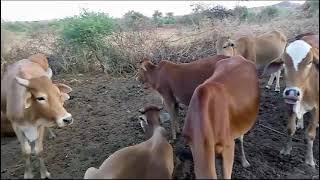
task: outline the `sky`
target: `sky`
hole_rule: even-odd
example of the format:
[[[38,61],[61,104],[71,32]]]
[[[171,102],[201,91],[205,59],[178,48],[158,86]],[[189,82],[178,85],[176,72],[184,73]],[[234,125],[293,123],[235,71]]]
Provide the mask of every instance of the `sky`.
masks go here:
[[[81,8],[86,8],[92,11],[109,13],[108,14],[113,17],[121,17],[130,10],[137,11],[149,17],[151,17],[154,11],[158,10],[164,14],[168,12],[172,12],[176,15],[182,15],[189,14],[192,10],[191,4],[200,3],[222,5],[228,8],[232,8],[238,5],[250,7],[255,7],[275,4],[282,1],[209,1],[1,1],[1,18],[6,21],[36,21],[43,20],[58,19],[70,16],[79,15]],[[293,2],[302,4],[305,1],[293,1]]]

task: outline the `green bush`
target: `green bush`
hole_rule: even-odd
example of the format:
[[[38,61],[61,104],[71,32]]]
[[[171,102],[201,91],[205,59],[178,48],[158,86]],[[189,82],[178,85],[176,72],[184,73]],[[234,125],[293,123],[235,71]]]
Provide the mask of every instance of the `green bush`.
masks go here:
[[[279,9],[275,7],[269,6],[265,8],[261,10],[262,11],[257,14],[259,20],[269,20],[274,18],[278,16],[279,16]]]
[[[233,10],[233,14],[241,21],[245,21],[247,20],[249,15],[249,11],[248,8],[240,6],[238,6]]]
[[[72,66],[77,66],[74,68],[81,68],[77,70],[84,71],[89,71],[90,67],[95,64],[99,64],[101,68],[104,72],[110,71],[108,63],[109,61],[108,55],[110,55],[110,45],[104,40],[107,36],[112,34],[112,32],[116,30],[117,25],[115,21],[106,14],[100,13],[88,12],[87,10],[83,10],[79,16],[67,18],[63,21],[63,27],[61,33],[61,37],[58,43],[58,47],[61,47],[62,54],[70,54],[66,57],[60,62],[64,62],[63,69],[67,69]]]
[[[130,11],[126,13],[125,14],[123,17],[124,23],[126,27],[126,28],[135,29],[133,30],[140,28],[141,26],[145,26],[148,23],[149,19],[149,18],[138,12],[132,11]]]
[[[307,0],[304,5],[304,9],[307,11],[310,16],[319,16],[319,0]]]

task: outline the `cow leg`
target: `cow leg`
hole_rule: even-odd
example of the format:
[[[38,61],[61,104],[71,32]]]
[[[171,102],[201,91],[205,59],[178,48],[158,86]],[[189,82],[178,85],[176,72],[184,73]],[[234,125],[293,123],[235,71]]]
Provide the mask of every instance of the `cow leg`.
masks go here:
[[[304,120],[302,115],[301,119],[298,119],[297,122],[297,129],[303,129],[304,127]]]
[[[172,117],[171,120],[171,129],[172,139],[175,140],[176,138],[177,121],[177,115],[176,108],[177,110],[176,106],[177,102],[176,102],[174,97],[172,96],[164,96],[164,100],[166,107],[169,112],[170,116]]]
[[[31,164],[31,147],[28,141],[21,130],[16,126],[17,125],[12,124],[13,130],[15,131],[17,138],[19,141],[21,145],[22,150],[22,154],[23,158],[25,161],[25,166],[24,179],[32,179],[33,177],[32,169]]]
[[[52,129],[48,127],[49,128],[47,128],[50,136],[49,137],[53,139],[57,137],[56,136]]]
[[[290,154],[290,153],[292,149],[292,137],[295,133],[296,129],[296,114],[294,113],[292,113],[288,120],[288,126],[287,124],[288,134],[288,138],[287,142],[285,146],[280,152],[280,154],[282,154],[286,155]]]
[[[275,90],[276,92],[280,92],[280,80],[281,70],[279,70],[275,73],[276,75],[275,74],[276,78],[276,83]]]
[[[242,153],[241,162],[243,167],[245,167],[245,168],[250,166],[249,162],[247,160],[245,155],[243,141],[243,136],[245,135],[241,135],[240,137],[241,149],[241,155]]]
[[[42,126],[38,128],[38,140],[36,140],[35,149],[36,156],[38,157],[40,166],[40,170],[41,178],[50,178],[51,176],[49,172],[48,172],[44,162],[43,155],[43,142],[45,127]]]
[[[233,165],[234,157],[234,148],[235,144],[234,140],[231,140],[229,145],[225,146],[225,147],[222,153],[223,163],[223,171],[224,179],[231,179]]]
[[[272,73],[270,76],[270,77],[266,86],[265,87],[265,88],[270,89],[272,85],[275,78],[275,73]]]
[[[314,112],[312,121],[309,124],[307,131],[306,139],[307,141],[307,151],[305,161],[306,164],[308,164],[314,168],[315,168],[315,164],[313,156],[313,142],[315,138],[316,134],[316,129],[319,122],[319,110],[317,107],[316,110],[312,112]]]

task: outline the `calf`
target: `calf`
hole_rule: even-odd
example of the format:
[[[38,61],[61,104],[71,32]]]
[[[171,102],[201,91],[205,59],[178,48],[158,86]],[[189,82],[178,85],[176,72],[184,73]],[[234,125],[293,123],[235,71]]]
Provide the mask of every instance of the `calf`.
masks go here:
[[[84,176],[84,179],[157,179],[171,179],[174,167],[173,158],[173,151],[172,147],[168,142],[165,136],[165,129],[160,126],[160,121],[164,120],[160,117],[160,108],[153,106],[148,106],[141,111],[144,115],[139,117],[141,125],[146,133],[151,136],[151,138],[139,144],[121,149],[109,156],[98,169],[91,167],[87,170]]]
[[[313,144],[316,134],[316,129],[319,123],[319,35],[313,35],[309,33],[302,35],[298,35],[295,40],[287,46],[281,58],[276,59],[266,66],[264,74],[269,74],[280,69],[284,64],[285,70],[286,88],[284,89],[283,94],[284,102],[289,106],[289,117],[287,125],[288,133],[289,137],[286,146],[279,152],[282,154],[290,154],[292,147],[292,136],[295,134],[296,128],[303,128],[303,115],[308,112],[312,112],[312,119],[308,127],[306,135],[307,145],[307,150],[305,162],[315,168],[315,163],[313,157]],[[296,119],[298,120],[296,125]]]
[[[179,108],[178,102],[188,105],[192,95],[196,87],[203,82],[212,75],[216,62],[229,56],[217,55],[215,56],[211,56],[207,58],[198,60],[190,63],[176,64],[169,61],[163,60],[157,65],[154,64],[147,60],[146,59],[142,61],[140,66],[138,80],[145,85],[146,88],[150,88],[158,92],[161,96],[171,117],[171,130],[172,138],[176,140],[176,132],[180,131],[178,126],[177,119]]]
[[[24,178],[32,178],[33,176],[31,165],[31,153],[35,153],[40,162],[40,168],[41,178],[50,177],[50,174],[47,170],[42,156],[43,146],[43,140],[45,128],[57,125],[60,127],[71,124],[73,121],[71,114],[63,107],[64,103],[69,97],[68,93],[72,90],[69,86],[62,84],[54,84],[50,78],[52,74],[48,73],[48,69],[47,62],[43,62],[39,56],[34,56],[33,58],[21,60],[9,66],[4,74],[1,84],[1,113],[9,120],[16,135],[21,145],[23,157],[26,163]]]
[[[238,55],[242,55],[243,57],[256,63],[257,66],[260,67],[266,65],[274,59],[280,56],[284,50],[285,46],[287,42],[286,37],[282,32],[278,31],[271,31],[256,37],[251,35],[245,36],[240,37],[234,41],[227,37],[220,37],[216,44],[217,54],[222,54],[230,56]],[[273,82],[276,77],[276,82],[275,91],[280,91],[280,86],[279,82],[281,73],[281,68],[278,72],[272,73],[268,82],[266,88],[270,89],[270,87],[273,83]]]
[[[26,61],[30,61],[38,64],[39,65],[47,72],[46,74],[50,79],[52,76],[52,71],[48,64],[48,62],[47,57],[43,54],[37,53],[39,54],[30,55]],[[15,136],[15,133],[12,127],[11,123],[6,117],[5,113],[2,113],[1,111],[1,136]],[[48,129],[52,137],[56,137],[52,130],[49,127]],[[2,103],[3,103],[2,106],[5,107],[6,105],[6,101],[3,100]],[[6,84],[3,84],[3,89],[5,85]],[[1,94],[4,96],[5,96],[5,94]],[[4,90],[3,92],[5,92]]]
[[[196,177],[201,179],[208,178],[217,178],[215,163],[215,154],[221,154],[223,162],[223,174],[225,179],[230,179],[231,177],[234,158],[234,139],[242,136],[249,131],[256,121],[259,107],[259,92],[258,79],[255,65],[241,56],[234,56],[217,62],[213,75],[200,85],[196,89],[191,99],[184,125],[183,134],[190,147],[192,152]]]

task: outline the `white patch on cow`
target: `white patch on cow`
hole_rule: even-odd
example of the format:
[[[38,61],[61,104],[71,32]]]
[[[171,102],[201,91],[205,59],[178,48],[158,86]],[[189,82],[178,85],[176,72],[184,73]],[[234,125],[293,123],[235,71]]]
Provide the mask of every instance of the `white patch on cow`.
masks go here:
[[[20,126],[20,128],[24,133],[24,134],[29,141],[31,142],[35,141],[38,137],[38,133],[37,126],[33,125],[23,125],[25,126]]]
[[[26,154],[31,154],[31,147],[29,143],[30,142],[24,142],[24,143],[23,147]]]
[[[307,112],[312,110],[313,108],[313,107],[305,103],[301,103],[301,101],[297,102],[293,107],[293,110],[296,114],[298,119],[302,119],[303,115]]]
[[[292,59],[295,70],[298,70],[298,66],[300,62],[304,59],[309,52],[311,48],[311,46],[309,44],[302,40],[298,40],[293,42],[286,48],[286,52],[291,58]]]

